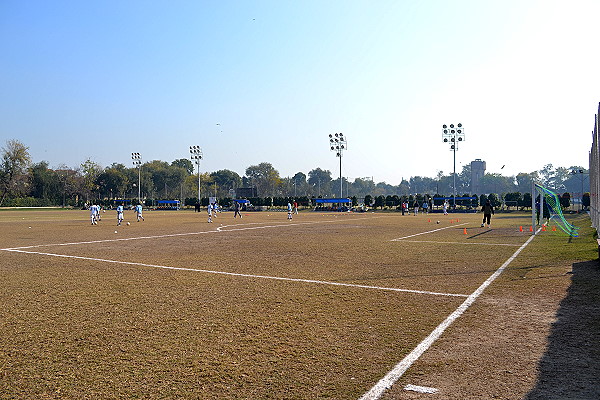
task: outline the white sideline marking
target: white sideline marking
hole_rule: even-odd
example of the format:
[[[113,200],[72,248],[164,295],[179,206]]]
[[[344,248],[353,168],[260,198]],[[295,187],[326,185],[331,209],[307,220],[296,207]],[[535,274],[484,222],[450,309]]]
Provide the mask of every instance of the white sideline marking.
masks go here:
[[[500,246],[505,246],[516,247],[520,246],[519,244],[493,243],[486,243],[478,242],[480,243],[470,242],[449,242],[435,241],[431,241],[421,240],[423,241],[415,240],[402,240],[396,239],[393,241],[399,241],[411,243],[426,243],[445,244],[449,244],[472,245],[477,245]]]
[[[49,256],[85,260],[139,266],[163,269],[206,273],[242,277],[275,280],[336,286],[358,288],[410,293],[452,297],[468,297],[464,294],[457,294],[395,288],[365,285],[353,284],[337,282],[306,279],[271,276],[238,273],[201,269],[174,267],[150,264],[87,257],[42,252],[30,251],[19,249],[1,249],[5,251]]]
[[[415,392],[431,394],[439,392],[438,391],[438,389],[429,387],[420,386],[409,384],[404,387],[404,390],[411,391],[415,391]]]
[[[391,241],[398,241],[409,238],[434,232],[452,228],[459,226],[465,225],[468,223],[460,223],[462,224],[457,224],[450,226],[436,229],[407,236],[394,239],[389,240]]]
[[[518,255],[533,239],[536,235],[531,235],[528,240],[506,261],[452,313],[439,325],[414,349],[401,361],[366,393],[359,400],[376,400],[400,378],[420,357],[443,333],[446,329],[468,309],[488,286],[493,282]]]

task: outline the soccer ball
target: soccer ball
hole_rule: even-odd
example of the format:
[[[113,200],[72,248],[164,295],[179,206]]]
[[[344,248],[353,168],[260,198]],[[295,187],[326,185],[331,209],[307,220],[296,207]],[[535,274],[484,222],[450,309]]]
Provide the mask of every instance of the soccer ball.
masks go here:
[[[437,221],[437,224],[441,223],[439,222],[441,221]]]
[[[130,222],[127,222],[128,227],[130,224]]]

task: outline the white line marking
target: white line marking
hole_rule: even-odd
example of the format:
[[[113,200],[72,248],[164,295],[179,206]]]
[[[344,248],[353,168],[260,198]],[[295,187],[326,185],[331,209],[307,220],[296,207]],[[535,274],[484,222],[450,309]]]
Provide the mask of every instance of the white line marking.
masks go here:
[[[370,390],[360,397],[360,400],[376,400],[399,379],[442,334],[445,330],[469,308],[481,294],[504,270],[533,239],[536,236],[532,235],[518,250],[506,261],[452,313],[439,325],[414,349],[376,384]]]
[[[455,297],[467,297],[467,295],[416,290],[376,286],[353,284],[337,282],[295,278],[247,274],[211,270],[177,267],[173,267],[158,265],[96,258],[51,253],[30,251],[19,249],[2,249],[6,251],[30,254],[67,258],[121,264],[147,267],[174,270],[196,272],[242,277],[274,280],[336,286],[399,292],[440,296]]]
[[[452,228],[459,226],[465,225],[468,223],[461,223],[463,224],[458,224],[451,226],[440,228],[428,231],[402,237],[394,239],[391,239],[391,241],[398,241],[409,238],[434,232]]]
[[[433,394],[438,392],[438,389],[429,387],[413,385],[409,384],[404,387],[404,390],[411,391],[419,392],[420,393]]]
[[[428,241],[422,240],[424,241],[412,240],[401,240],[395,239],[394,241],[413,243],[426,243],[445,244],[449,244],[472,245],[477,245],[500,246],[504,246],[517,247],[521,245],[517,244],[513,244],[493,243],[487,243],[477,242],[479,243],[471,242],[450,242],[432,241]]]
[[[0,249],[1,250],[8,251],[20,249],[26,249],[40,247],[77,245],[124,241],[151,239],[186,236],[207,234],[212,233],[228,232],[260,229],[285,227],[292,226],[318,224],[326,223],[345,222],[341,220],[329,220],[325,221],[302,222],[296,223],[282,223],[279,225],[268,225],[252,227],[248,227],[224,230],[222,229],[224,228],[238,225],[228,225],[219,227],[215,230],[207,231],[158,235],[124,238],[110,239],[76,242],[65,243],[43,244]],[[377,217],[373,217],[367,219],[382,218],[381,216]],[[366,219],[368,218],[364,217],[358,219]],[[259,223],[250,223],[254,225]]]

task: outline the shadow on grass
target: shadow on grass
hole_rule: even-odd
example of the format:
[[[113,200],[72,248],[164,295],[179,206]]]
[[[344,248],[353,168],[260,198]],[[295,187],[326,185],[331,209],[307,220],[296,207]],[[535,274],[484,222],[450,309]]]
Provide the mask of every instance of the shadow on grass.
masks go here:
[[[597,260],[573,264],[572,280],[566,296],[561,303],[548,340],[548,349],[540,361],[538,382],[535,387],[525,398],[526,400],[555,399],[600,399],[600,266]]]

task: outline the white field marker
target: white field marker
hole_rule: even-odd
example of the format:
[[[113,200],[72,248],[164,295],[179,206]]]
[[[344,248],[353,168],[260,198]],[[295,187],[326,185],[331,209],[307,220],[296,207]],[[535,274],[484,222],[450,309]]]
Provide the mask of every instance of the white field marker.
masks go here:
[[[419,393],[432,394],[437,393],[439,389],[428,387],[409,384],[404,387],[404,390],[410,391],[414,391]]]

